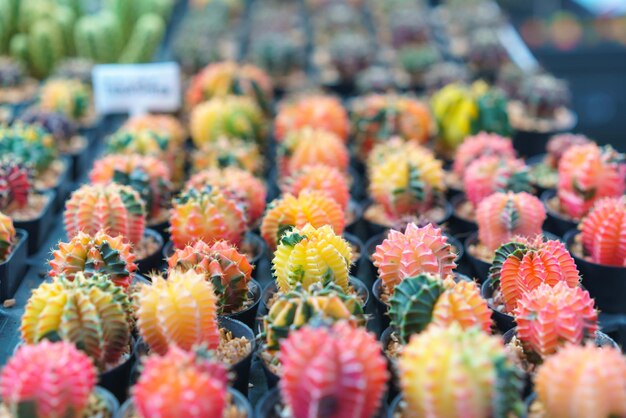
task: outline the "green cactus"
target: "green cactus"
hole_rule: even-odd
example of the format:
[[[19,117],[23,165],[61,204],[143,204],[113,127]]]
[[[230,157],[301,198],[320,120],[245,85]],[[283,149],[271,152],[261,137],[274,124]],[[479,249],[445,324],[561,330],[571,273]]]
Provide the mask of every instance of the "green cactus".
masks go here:
[[[165,25],[164,20],[158,15],[153,13],[144,15],[138,19],[137,23],[129,40],[119,59],[119,63],[137,63],[150,61],[156,51],[160,41],[162,39],[165,29]]]
[[[475,118],[471,121],[472,129],[472,133],[478,133],[482,131],[489,132],[494,132],[504,136],[510,136],[514,133],[509,123],[507,107],[507,99],[503,91],[495,88],[491,88],[476,97],[476,102],[478,109],[478,113]]]
[[[30,31],[28,38],[28,50],[29,66],[33,74],[39,78],[45,78],[48,74],[55,66],[58,61],[64,56],[64,41],[63,34],[58,25],[53,22],[45,20],[40,20],[35,22]]]
[[[90,16],[86,16],[80,19],[75,28],[75,35],[77,52],[80,56],[99,63],[106,63],[117,62],[120,53],[123,45],[124,39],[121,32],[121,25],[117,17],[111,12],[105,10],[96,15]]]
[[[130,1],[126,0],[106,0],[106,9],[114,15],[119,23],[120,29],[124,39],[128,39],[133,30],[135,18],[134,9],[134,4],[137,0]]]

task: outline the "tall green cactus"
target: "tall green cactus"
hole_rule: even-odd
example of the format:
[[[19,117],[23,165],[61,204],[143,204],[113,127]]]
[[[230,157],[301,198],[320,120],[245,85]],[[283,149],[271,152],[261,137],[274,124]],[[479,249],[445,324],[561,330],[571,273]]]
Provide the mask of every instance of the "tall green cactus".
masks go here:
[[[75,37],[77,52],[79,56],[86,58],[98,63],[106,63],[117,62],[124,40],[120,22],[116,15],[110,11],[106,10],[92,16],[86,16],[80,19],[75,28]]]
[[[120,26],[120,29],[124,39],[128,39],[132,32],[135,21],[134,4],[137,0],[130,1],[126,0],[107,0],[106,5],[106,9],[115,15]]]
[[[146,62],[151,60],[163,36],[165,29],[165,22],[158,14],[150,13],[140,17],[137,22],[125,49],[123,50],[119,60],[120,63],[135,63]]]
[[[32,26],[28,39],[28,55],[30,68],[34,75],[40,78],[46,77],[60,59],[64,56],[63,35],[58,25],[51,21],[45,20],[39,20]]]

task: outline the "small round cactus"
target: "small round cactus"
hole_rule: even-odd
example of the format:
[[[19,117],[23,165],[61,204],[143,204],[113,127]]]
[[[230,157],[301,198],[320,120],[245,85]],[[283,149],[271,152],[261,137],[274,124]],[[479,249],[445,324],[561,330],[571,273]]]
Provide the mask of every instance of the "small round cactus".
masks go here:
[[[619,349],[611,347],[596,347],[589,344],[582,347],[574,345],[566,346],[553,355],[547,358],[537,371],[535,379],[535,390],[537,394],[537,400],[541,405],[546,417],[555,418],[600,418],[626,416],[626,361]]]
[[[172,269],[168,274],[167,280],[160,276],[153,276],[151,286],[146,285],[141,288],[137,296],[138,300],[137,322],[139,333],[153,351],[158,354],[164,355],[170,346],[175,345],[189,352],[197,344],[206,344],[208,349],[214,350],[219,346],[220,334],[217,320],[218,302],[211,283],[205,279],[204,275],[191,270],[184,272]]]
[[[73,237],[81,231],[94,236],[100,230],[112,236],[120,236],[132,244],[137,244],[143,237],[145,226],[145,204],[138,193],[132,187],[113,183],[105,185],[84,185],[74,192],[65,204],[64,223],[68,237]]]
[[[183,146],[187,136],[184,128],[179,120],[174,115],[160,114],[148,114],[135,115],[128,118],[121,127],[123,131],[135,133],[135,132],[150,131],[162,136],[168,137],[170,141],[178,146]]]
[[[521,374],[507,358],[505,349],[499,337],[489,335],[476,328],[464,330],[456,323],[448,327],[431,327],[420,334],[413,336],[403,351],[399,363],[399,373],[403,396],[406,406],[403,410],[403,416],[414,418],[427,416],[437,418],[474,418],[520,416],[523,409],[520,394],[523,384]]]
[[[515,236],[533,237],[542,233],[542,226],[547,216],[543,205],[539,199],[526,192],[516,193],[508,192],[506,193],[495,193],[481,201],[476,210],[476,216],[479,240],[487,249],[495,251],[499,246],[509,241]]]
[[[519,299],[514,314],[517,325],[517,336],[523,344],[542,357],[552,354],[565,343],[581,344],[586,338],[593,337],[598,328],[597,321],[597,312],[594,307],[594,303],[588,292],[579,287],[570,288],[566,282],[560,281],[553,286],[543,283],[534,289],[522,295]]]
[[[280,104],[278,112],[276,116],[274,129],[277,141],[282,142],[291,131],[296,131],[306,128],[314,128],[324,130],[333,133],[345,143],[348,141],[349,129],[349,119],[346,111],[342,105],[339,99],[333,96],[314,94],[299,97],[292,101],[288,101]]]
[[[183,248],[200,240],[210,243],[217,241],[224,240],[238,246],[242,241],[247,225],[245,209],[239,202],[231,198],[231,196],[216,189],[206,188],[200,191],[193,189],[188,190],[174,200],[170,213],[171,233],[171,238],[176,248]]]
[[[463,177],[463,182],[466,195],[469,202],[475,207],[479,205],[481,201],[494,193],[510,191],[514,193],[531,191],[528,176],[528,168],[522,160],[513,158],[504,158],[493,155],[487,155],[478,158],[469,164]]]
[[[456,255],[452,247],[447,241],[447,237],[442,234],[441,230],[429,224],[423,227],[422,228],[412,223],[408,224],[404,233],[394,230],[390,230],[387,238],[377,247],[373,257],[373,264],[377,267],[379,276],[383,285],[389,293],[393,294],[395,287],[408,277],[417,276],[422,273],[434,274],[444,278],[451,276],[456,265],[455,261]]]
[[[94,184],[107,184],[112,182],[131,187],[138,192],[145,204],[149,220],[159,219],[169,204],[172,188],[170,171],[166,164],[157,158],[150,156],[114,154],[96,160],[89,175],[90,181]]]
[[[100,371],[106,371],[109,367],[117,365],[124,354],[129,351],[131,329],[129,314],[130,310],[128,297],[123,291],[105,276],[97,275],[86,277],[81,273],[77,273],[71,281],[62,276],[49,283],[44,283],[34,290],[26,305],[21,326],[21,338],[28,344],[36,344],[43,340],[62,340],[72,342],[92,359]]]
[[[489,278],[500,288],[507,311],[513,313],[523,295],[535,289],[543,283],[553,286],[560,282],[564,282],[570,287],[577,287],[581,281],[575,262],[562,242],[555,240],[544,241],[542,236],[537,236],[533,241],[518,237],[515,241],[507,243],[498,248],[489,271]]]
[[[334,232],[330,226],[326,225],[316,228],[309,224],[301,228],[294,228],[288,231],[281,237],[272,262],[272,268],[279,290],[284,292],[292,290],[299,282],[306,291],[313,284],[320,283],[324,286],[329,283],[334,283],[345,291],[349,290],[349,271],[352,255],[352,251],[348,242]]]
[[[477,327],[489,334],[491,327],[491,313],[486,301],[480,295],[480,291],[476,283],[472,281],[459,281],[455,283],[452,278],[443,279],[438,276],[423,273],[413,277],[407,277],[395,287],[394,292],[389,301],[389,313],[391,325],[396,329],[402,342],[408,342],[411,335],[420,333],[430,326],[447,327],[454,323],[458,324],[464,329]]]
[[[42,109],[50,111],[60,112],[76,121],[80,121],[86,117],[90,109],[91,93],[88,86],[78,80],[68,79],[53,79],[48,81],[42,86],[39,105]]]
[[[268,313],[263,319],[266,344],[265,349],[270,350],[277,350],[284,338],[288,336],[291,332],[301,328],[315,320],[328,322],[347,321],[356,326],[365,326],[366,317],[360,300],[354,295],[344,293],[342,289],[332,283],[324,287],[317,283],[311,286],[308,291],[303,290],[299,283],[295,288],[279,295],[272,305]]]
[[[0,159],[0,209],[5,210],[10,210],[14,208],[21,209],[27,206],[31,188],[31,179],[30,173],[24,164],[18,162],[10,161],[7,157]]]
[[[215,141],[204,144],[198,149],[194,150],[191,156],[192,160],[192,171],[196,172],[208,169],[219,169],[229,167],[233,167],[240,168],[256,175],[261,175],[263,168],[263,159],[258,145],[238,138],[233,138],[219,137]]]
[[[500,39],[496,30],[489,28],[482,28],[474,31],[471,35],[469,41],[469,49],[468,60],[471,67],[480,74],[491,76],[495,75],[504,64],[509,61],[509,55],[507,50]]]
[[[618,198],[605,198],[598,201],[590,212],[582,221],[579,227],[582,232],[582,242],[585,253],[589,255],[592,261],[599,264],[626,267],[626,197],[623,196]]]
[[[5,126],[0,126],[0,155],[14,163],[23,164],[35,172],[32,174],[38,175],[46,171],[57,157],[58,151],[54,137],[37,124],[26,124],[17,122],[9,127]]]
[[[579,219],[585,215],[599,199],[606,197],[618,197],[625,193],[626,187],[626,165],[624,161],[624,155],[618,153],[609,146],[601,147],[594,143],[585,145],[573,146],[566,151],[559,162],[558,171],[558,183],[557,192],[561,209],[565,214],[575,219]]]
[[[389,376],[381,349],[373,335],[360,328],[354,328],[346,323],[338,323],[331,328],[321,327],[306,327],[290,335],[281,346],[280,359],[283,366],[282,378],[279,384],[282,397],[295,418],[304,418],[313,416],[367,418],[373,417],[379,409]]]
[[[11,218],[0,212],[0,262],[3,262],[10,254],[16,241],[16,232]]]
[[[362,71],[366,69],[369,65],[373,63],[375,53],[369,40],[361,34],[350,31],[343,31],[333,35],[328,45],[329,62],[337,73],[340,82],[348,82],[353,79]]]
[[[264,183],[249,172],[241,168],[231,166],[221,169],[208,169],[195,173],[186,183],[186,188],[193,188],[200,190],[208,186],[222,190],[227,190],[232,189],[244,196],[247,212],[248,225],[255,225],[262,215],[265,209],[267,191]]]
[[[345,174],[333,167],[318,164],[306,166],[302,169],[294,173],[283,181],[282,186],[283,193],[297,196],[304,191],[309,190],[322,192],[337,202],[344,211],[347,208],[350,197],[350,188]]]
[[[198,241],[193,244],[177,250],[168,259],[168,268],[183,271],[193,270],[203,275],[207,281],[212,282],[219,304],[218,313],[228,313],[237,312],[248,298],[248,285],[251,279],[252,267],[244,254],[239,253],[235,247],[225,241],[219,241],[209,245],[202,241]]]
[[[270,204],[261,224],[261,235],[272,250],[277,246],[283,235],[293,227],[302,228],[309,223],[314,229],[328,224],[335,233],[340,235],[344,232],[345,220],[344,213],[340,205],[330,197],[322,192],[309,190],[301,192],[298,197],[288,194]]]
[[[69,142],[71,138],[78,134],[78,127],[72,119],[60,112],[48,111],[34,107],[28,109],[17,118],[21,123],[28,124],[38,125],[53,136],[55,140],[58,144]]]
[[[280,174],[287,176],[303,168],[308,165],[322,164],[336,168],[343,172],[347,171],[349,163],[349,153],[346,146],[339,137],[332,133],[324,130],[311,128],[304,128],[297,131],[291,131],[279,146],[277,152],[278,163],[280,170]]]
[[[206,350],[186,351],[172,344],[164,355],[153,355],[145,357],[141,374],[136,384],[132,390],[132,399],[140,418],[165,417],[177,417],[188,416],[193,410],[193,416],[202,417],[222,417],[228,402],[228,370],[224,364],[212,359]]]
[[[73,344],[66,342],[53,342],[43,341],[35,345],[22,345],[17,349],[0,374],[0,394],[9,412],[9,416],[20,417],[20,411],[32,411],[32,417],[54,417],[79,418],[83,416],[96,383],[96,370],[90,358],[78,350]]]
[[[464,174],[470,164],[479,158],[485,156],[496,156],[503,159],[512,159],[516,157],[516,152],[513,147],[511,139],[495,134],[485,132],[481,132],[475,135],[467,137],[456,150],[453,166],[453,171],[460,179],[464,179]]]
[[[250,38],[250,57],[251,61],[268,72],[278,87],[289,87],[288,77],[295,72],[301,71],[305,68],[306,54],[298,39],[293,39],[283,33],[270,31],[256,34]]]
[[[98,231],[94,236],[81,232],[77,233],[68,243],[59,242],[58,249],[53,252],[50,264],[51,269],[49,273],[50,277],[58,277],[62,276],[67,280],[73,280],[78,273],[88,276],[99,274],[105,275],[112,280],[114,284],[126,289],[130,286],[134,273],[137,268],[130,244],[124,242],[122,236],[111,237],[102,231]]]
[[[549,140],[546,146],[546,150],[547,154],[546,159],[546,163],[551,167],[555,169],[558,168],[558,165],[565,152],[573,146],[586,145],[592,142],[586,135],[567,133],[563,133],[552,136]]]
[[[570,91],[565,81],[548,74],[537,74],[526,78],[520,87],[519,93],[519,97],[524,106],[525,113],[531,117],[541,119],[553,119],[558,109],[568,106],[570,101]]]

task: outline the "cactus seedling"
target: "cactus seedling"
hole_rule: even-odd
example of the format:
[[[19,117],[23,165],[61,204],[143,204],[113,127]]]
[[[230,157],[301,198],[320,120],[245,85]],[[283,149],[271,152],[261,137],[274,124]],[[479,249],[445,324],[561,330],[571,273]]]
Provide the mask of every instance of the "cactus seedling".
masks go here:
[[[0,209],[7,211],[14,209],[21,209],[27,207],[31,186],[31,182],[29,172],[23,164],[10,161],[6,158],[0,159]]]
[[[142,372],[137,383],[132,389],[133,401],[140,418],[163,417],[178,417],[189,416],[193,410],[193,416],[202,417],[222,417],[228,402],[227,394],[228,388],[228,370],[224,364],[213,359],[207,351],[200,348],[190,352],[173,345],[164,354],[145,357]]]
[[[388,236],[377,248],[373,256],[373,264],[377,267],[379,276],[385,289],[393,295],[395,287],[408,277],[417,276],[422,273],[427,273],[437,275],[443,278],[450,276],[456,266],[455,260],[456,256],[451,246],[447,241],[447,237],[442,234],[441,230],[429,224],[421,228],[414,224],[408,224],[404,233],[391,229]]]
[[[465,171],[472,162],[483,156],[496,156],[502,159],[512,159],[516,157],[516,152],[513,147],[512,141],[508,138],[495,134],[485,132],[481,132],[477,134],[466,138],[461,145],[457,148],[453,165],[453,172],[457,175],[459,179],[463,179]]]
[[[106,371],[109,367],[117,365],[124,354],[128,353],[130,341],[130,310],[128,297],[123,291],[105,276],[97,275],[86,277],[81,273],[77,273],[72,280],[61,276],[51,283],[44,283],[34,290],[26,305],[21,326],[21,338],[28,344],[35,344],[43,340],[62,340],[72,342],[92,359],[100,371]]]
[[[413,418],[429,416],[439,418],[474,418],[520,416],[524,408],[519,395],[524,384],[520,373],[507,358],[505,349],[499,337],[489,335],[476,328],[464,330],[456,323],[448,327],[431,327],[422,333],[412,337],[411,341],[404,349],[399,361],[400,379],[404,400],[407,406],[403,411],[404,416]]]
[[[208,349],[213,350],[218,347],[220,336],[217,320],[218,303],[211,283],[205,279],[204,275],[191,270],[184,272],[177,270],[171,270],[168,274],[167,280],[159,276],[152,277],[152,286],[143,286],[139,292],[138,297],[139,308],[137,314],[139,332],[151,349],[158,354],[164,355],[170,346],[176,345],[183,349],[189,351],[197,344],[206,344]]]
[[[344,172],[347,171],[349,163],[349,153],[347,147],[339,137],[330,132],[319,129],[309,128],[304,128],[297,131],[291,131],[279,146],[277,151],[278,163],[280,170],[280,174],[287,176],[303,168],[308,165],[322,164],[336,168]]]
[[[183,248],[200,240],[210,243],[217,241],[224,240],[234,245],[239,245],[243,239],[247,224],[244,207],[228,195],[216,189],[206,188],[200,191],[193,189],[188,189],[180,197],[176,198],[170,211],[171,233],[172,240],[177,248]]]
[[[56,79],[48,81],[43,85],[40,96],[40,101],[39,105],[42,109],[50,111],[59,112],[71,118],[76,121],[84,120],[90,110],[90,106],[91,94],[88,87],[78,80],[66,79]]]
[[[0,378],[0,395],[11,416],[19,417],[26,416],[49,418],[81,418],[88,405],[90,396],[96,384],[96,370],[90,358],[68,342],[53,342],[43,341],[35,345],[24,345],[19,347],[3,369]],[[31,415],[24,412],[31,411]]]
[[[338,323],[331,328],[321,327],[306,327],[290,335],[281,346],[280,359],[283,365],[282,379],[279,384],[281,393],[286,404],[295,418],[304,418],[312,416],[370,418],[375,415],[381,403],[389,376],[381,350],[373,335],[362,329],[353,327],[346,323]]]
[[[313,284],[320,283],[324,286],[330,283],[336,284],[346,293],[349,289],[349,270],[352,254],[350,246],[340,235],[336,234],[328,224],[315,229],[310,223],[301,228],[294,228],[286,232],[279,241],[272,263],[272,268],[279,290],[283,292],[291,290],[300,282],[306,291]]]
[[[348,181],[345,175],[336,168],[319,164],[315,165],[306,166],[301,170],[294,173],[283,182],[282,189],[284,193],[297,196],[305,190],[318,191],[323,193],[335,200],[344,210],[347,208],[350,197],[350,193]]]
[[[0,263],[4,261],[9,256],[16,241],[16,232],[11,218],[0,212]]]
[[[582,240],[584,252],[589,255],[591,259],[594,263],[617,266],[626,267],[626,197],[622,197],[618,198],[605,198],[598,201],[588,215],[584,218],[579,227],[582,232]]]
[[[145,204],[138,193],[132,187],[113,183],[105,185],[84,185],[74,192],[66,203],[64,215],[64,224],[68,237],[73,237],[81,231],[94,236],[100,230],[112,236],[122,236],[124,240],[132,244],[137,244],[143,237],[145,225]]]
[[[503,158],[493,155],[489,155],[480,157],[468,165],[463,178],[464,188],[468,201],[476,208],[482,200],[496,192],[504,192],[509,191],[517,193],[531,191],[528,176],[528,168],[522,160],[511,158]]]
[[[538,370],[535,379],[535,390],[537,394],[537,399],[546,415],[538,415],[553,418],[600,418],[626,416],[626,361],[619,349],[611,347],[597,347],[589,344],[582,347],[574,345],[568,345],[552,356],[548,357]],[[529,416],[535,417],[532,406]]]

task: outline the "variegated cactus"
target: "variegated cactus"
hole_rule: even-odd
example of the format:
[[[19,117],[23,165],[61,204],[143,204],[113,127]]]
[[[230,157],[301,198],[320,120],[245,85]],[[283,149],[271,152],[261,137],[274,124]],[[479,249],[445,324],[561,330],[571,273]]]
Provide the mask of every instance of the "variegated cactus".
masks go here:
[[[314,416],[368,418],[374,417],[380,406],[389,376],[381,349],[374,336],[361,328],[355,328],[346,323],[340,323],[330,327],[306,327],[290,335],[281,346],[280,359],[283,365],[283,373],[279,385],[282,397],[295,418],[304,418]]]
[[[208,169],[200,171],[193,175],[186,183],[186,188],[193,188],[200,190],[208,186],[221,190],[234,190],[238,192],[243,196],[246,203],[248,224],[255,225],[262,215],[265,209],[267,189],[263,181],[244,169],[230,166],[222,169]]]
[[[313,95],[304,95],[292,101],[288,101],[281,103],[276,116],[274,130],[277,141],[282,142],[290,132],[300,130],[304,128],[316,128],[331,132],[343,140],[345,144],[348,140],[350,125],[348,115],[340,100],[334,96],[315,94]]]
[[[44,341],[36,345],[22,345],[17,349],[0,374],[0,394],[10,417],[28,416],[35,418],[82,418],[96,383],[96,370],[90,358],[78,350],[73,344],[66,342],[52,342]],[[30,415],[24,412],[30,410]]]
[[[178,417],[187,416],[192,411],[197,417],[222,417],[228,403],[228,369],[224,364],[212,358],[209,352],[201,348],[191,351],[186,351],[172,344],[165,354],[144,357],[142,372],[136,384],[132,390],[132,397],[135,408],[140,418],[165,417]]]
[[[204,144],[199,148],[193,151],[191,158],[192,160],[192,171],[196,172],[207,169],[219,169],[229,167],[235,167],[243,169],[256,175],[261,175],[263,168],[263,159],[258,145],[238,138],[219,137],[215,141]]]
[[[219,241],[209,245],[202,241],[197,241],[192,245],[176,250],[173,255],[168,258],[168,268],[183,271],[193,270],[203,275],[207,281],[211,281],[218,300],[219,313],[230,313],[235,312],[241,308],[248,297],[248,285],[251,281],[252,268],[245,255],[237,251],[236,247],[224,241]]]
[[[404,348],[399,363],[399,374],[405,406],[402,412],[404,417],[413,418],[429,416],[435,418],[475,418],[521,416],[523,409],[520,394],[523,384],[520,373],[508,359],[500,337],[489,335],[476,328],[464,330],[456,323],[448,327],[431,327],[419,334],[412,337],[409,344]]]
[[[107,184],[112,182],[129,186],[137,191],[146,205],[146,212],[150,220],[159,219],[163,212],[168,207],[173,187],[171,183],[171,177],[169,168],[164,162],[153,156],[129,155],[118,154],[106,156],[95,161],[89,176],[91,182],[95,184]]]
[[[344,143],[341,138],[330,132],[315,128],[307,128],[296,131],[290,131],[277,149],[277,156],[280,175],[287,176],[302,169],[308,165],[322,164],[333,167],[343,172],[347,171],[349,163],[349,152],[347,147]]]
[[[546,359],[537,371],[535,379],[535,390],[537,394],[537,399],[546,417],[555,418],[601,418],[626,416],[626,360],[619,349],[611,347],[597,347],[590,344],[582,347],[574,345],[566,346],[553,355]]]
[[[177,248],[182,248],[189,244],[202,240],[208,243],[223,240],[227,241],[234,245],[239,245],[242,241],[247,225],[245,209],[241,203],[216,189],[206,188],[200,191],[193,189],[188,190],[174,200],[170,213],[171,233],[171,238]]]
[[[105,185],[84,185],[72,193],[71,197],[66,201],[64,215],[64,225],[68,237],[73,237],[81,231],[94,236],[98,231],[102,231],[112,236],[122,236],[124,240],[136,245],[143,237],[145,226],[145,204],[138,193],[132,187],[113,183]]]
[[[180,146],[184,145],[187,135],[185,129],[179,120],[175,116],[166,114],[153,114],[148,113],[144,114],[130,116],[122,125],[121,129],[127,132],[135,132],[150,131],[169,138],[172,143]]]
[[[263,143],[265,133],[263,112],[251,98],[238,96],[227,96],[212,99],[197,106],[192,110],[190,118],[190,133],[195,146],[200,148],[205,144],[212,142],[223,136],[244,139],[251,142]]]
[[[623,196],[618,198],[605,198],[600,200],[596,203],[591,211],[582,221],[579,225],[582,235],[583,250],[588,254],[593,262],[600,264],[626,267],[626,197]]]
[[[592,142],[589,138],[581,134],[564,133],[560,134],[556,134],[550,138],[546,146],[546,164],[552,168],[557,169],[560,161],[566,151],[573,146],[586,145]]]
[[[594,143],[570,147],[561,158],[558,168],[558,178],[557,193],[560,203],[561,210],[567,215],[575,219],[579,219],[585,215],[599,199],[606,197],[620,197],[626,190],[626,165],[623,154],[619,154],[609,146],[601,147]]]
[[[395,328],[403,342],[408,342],[411,335],[418,334],[430,326],[447,327],[454,323],[459,324],[465,330],[476,326],[489,334],[491,327],[491,313],[486,300],[482,299],[478,286],[472,281],[461,281],[455,282],[451,277],[443,279],[439,276],[423,273],[413,277],[407,277],[395,287],[394,292],[389,301],[389,313],[391,325]]]
[[[291,175],[282,182],[281,186],[283,193],[290,194],[297,196],[302,192],[306,190],[318,191],[323,193],[335,200],[344,210],[347,208],[350,197],[350,189],[348,180],[345,174],[336,168],[330,166],[319,164],[307,166]]]
[[[9,161],[15,164],[22,164],[33,171],[33,175],[39,175],[43,173],[51,166],[58,154],[58,148],[55,140],[53,136],[37,124],[25,124],[20,122],[16,122],[9,126],[0,126],[0,156]]]
[[[516,156],[516,152],[513,146],[511,139],[497,134],[481,132],[475,135],[467,137],[459,146],[456,151],[453,166],[453,172],[457,175],[459,179],[463,179],[465,171],[470,164],[477,159],[484,156],[495,156],[504,159],[514,159]]]
[[[523,344],[542,357],[555,353],[562,346],[567,343],[580,344],[588,337],[593,338],[598,328],[597,321],[598,315],[593,302],[588,292],[579,287],[569,287],[565,281],[560,281],[553,286],[543,283],[534,289],[524,294],[519,298],[514,314],[517,325],[517,336]]]
[[[137,267],[134,262],[135,258],[130,245],[124,241],[122,236],[112,237],[101,230],[94,235],[90,235],[80,232],[67,243],[61,242],[53,253],[50,262],[51,269],[48,274],[52,277],[63,277],[67,280],[73,280],[78,273],[88,276],[99,274],[105,275],[117,285],[125,289],[129,287]]]
[[[0,263],[4,261],[10,255],[14,245],[16,242],[16,232],[11,218],[0,212]]]
[[[25,165],[4,158],[0,160],[0,210],[9,210],[15,208],[20,209],[25,208],[28,204],[28,200],[31,189],[31,182],[30,173]]]
[[[456,255],[452,247],[447,241],[447,237],[443,235],[440,229],[429,224],[422,228],[410,222],[404,233],[391,229],[386,239],[377,247],[373,257],[373,264],[378,268],[378,275],[382,281],[383,286],[391,293],[404,279],[424,273],[433,274],[445,278],[453,274],[453,270],[456,266],[455,260]]]
[[[338,203],[322,192],[309,190],[301,192],[298,197],[288,194],[270,204],[261,224],[261,235],[271,249],[275,249],[280,241],[282,236],[293,227],[302,228],[308,224],[316,228],[329,225],[335,233],[340,235],[344,232],[345,220],[344,212]]]
[[[272,305],[268,313],[263,319],[266,344],[265,348],[270,351],[278,349],[281,341],[292,332],[305,326],[313,321],[322,321],[329,322],[346,321],[356,326],[365,326],[366,317],[360,300],[355,295],[347,294],[339,287],[333,284],[323,287],[318,283],[314,283],[306,292],[299,283],[293,289],[279,295]]]
[[[463,177],[463,181],[465,193],[469,202],[476,208],[482,200],[496,192],[502,192],[511,191],[516,193],[521,192],[527,192],[531,191],[528,175],[528,168],[522,160],[513,158],[503,158],[493,155],[488,155],[480,157],[469,164]]]
[[[476,218],[478,226],[478,234],[480,243],[490,250],[495,250],[501,245],[509,241],[515,236],[533,237],[542,233],[542,226],[547,216],[542,202],[537,198],[526,192],[516,193],[508,192],[506,193],[495,193],[481,201],[476,210]]]
[[[62,276],[49,283],[44,283],[34,290],[26,305],[21,325],[21,337],[28,344],[36,344],[43,340],[55,340],[59,339],[73,343],[89,356],[100,371],[105,371],[112,366],[116,366],[124,354],[128,353],[130,348],[131,321],[129,317],[130,307],[129,299],[123,291],[105,276],[101,275],[86,276],[77,272],[72,281]]]
[[[39,98],[39,106],[43,109],[62,113],[70,117],[75,120],[80,120],[86,117],[90,109],[91,93],[87,85],[78,80],[72,79],[51,79],[42,86]]]
[[[294,228],[286,232],[280,239],[272,261],[272,268],[279,290],[283,292],[289,291],[299,284],[306,290],[316,283],[324,286],[330,283],[336,284],[346,292],[350,288],[349,281],[349,270],[351,262],[352,252],[350,245],[341,236],[336,234],[330,226],[326,225],[316,228],[309,224],[301,228]]]
[[[146,285],[141,288],[137,296],[139,307],[137,314],[137,324],[142,337],[154,352],[161,355],[165,354],[170,346],[175,345],[187,351],[200,344],[206,344],[208,349],[214,350],[219,346],[220,334],[217,320],[218,302],[212,284],[206,280],[204,275],[191,270],[184,272],[177,270],[170,270],[166,279],[160,276],[153,276],[151,286]]]
[[[562,242],[555,240],[544,241],[542,236],[538,236],[532,240],[518,237],[513,241],[502,245],[495,253],[494,259],[489,271],[489,278],[492,279],[494,285],[499,286],[508,312],[513,313],[516,308],[521,297],[525,294],[535,289],[543,283],[553,286],[562,281],[569,287],[577,287],[581,281],[575,262]]]

